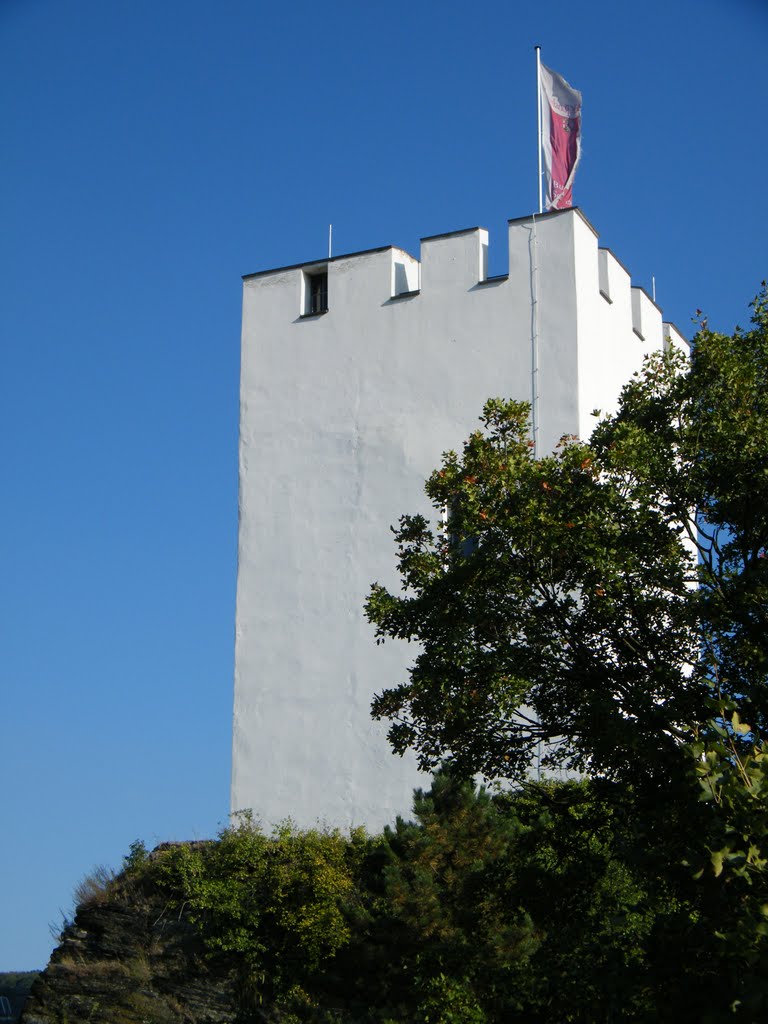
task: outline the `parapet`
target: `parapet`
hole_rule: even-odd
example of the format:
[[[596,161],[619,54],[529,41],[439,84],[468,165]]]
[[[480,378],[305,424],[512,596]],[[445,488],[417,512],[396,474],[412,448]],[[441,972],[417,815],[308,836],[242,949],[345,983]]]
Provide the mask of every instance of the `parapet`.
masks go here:
[[[243,276],[246,289],[284,285],[293,297],[283,305],[283,317],[293,311],[296,319],[313,318],[342,309],[344,304],[353,302],[355,317],[371,315],[376,307],[400,300],[419,302],[445,301],[446,296],[477,291],[480,285],[492,284],[514,296],[515,305],[532,296],[538,281],[549,281],[549,298],[560,282],[562,292],[575,286],[577,302],[592,295],[613,308],[611,322],[626,325],[641,342],[657,347],[671,343],[683,349],[687,344],[679,329],[663,323],[661,309],[641,286],[633,285],[628,270],[610,249],[598,246],[598,233],[578,207],[509,220],[509,274],[488,278],[489,231],[479,226],[421,238],[419,259],[401,248],[391,245],[266,270]],[[479,291],[496,292],[494,288]]]

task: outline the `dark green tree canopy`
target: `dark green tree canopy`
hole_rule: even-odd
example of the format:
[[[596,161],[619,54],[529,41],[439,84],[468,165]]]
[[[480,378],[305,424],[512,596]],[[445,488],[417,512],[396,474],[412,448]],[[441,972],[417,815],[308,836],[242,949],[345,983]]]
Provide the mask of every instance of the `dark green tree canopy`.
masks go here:
[[[425,486],[439,522],[443,509],[449,511],[447,531],[432,527],[423,516],[403,516],[396,533],[402,594],[373,585],[366,607],[379,639],[407,639],[420,645],[409,676],[375,698],[373,715],[391,720],[390,741],[397,752],[412,747],[426,770],[448,757],[461,768],[493,778],[520,778],[527,772],[536,747],[545,751],[544,765],[579,769],[614,778],[645,776],[656,784],[668,784],[714,710],[738,706],[752,730],[745,742],[765,736],[768,725],[768,614],[768,329],[768,300],[765,287],[754,303],[751,329],[722,336],[701,322],[689,360],[674,350],[652,356],[623,390],[617,414],[600,421],[588,443],[568,436],[551,457],[535,459],[529,437],[528,406],[492,399],[460,455],[448,452]]]

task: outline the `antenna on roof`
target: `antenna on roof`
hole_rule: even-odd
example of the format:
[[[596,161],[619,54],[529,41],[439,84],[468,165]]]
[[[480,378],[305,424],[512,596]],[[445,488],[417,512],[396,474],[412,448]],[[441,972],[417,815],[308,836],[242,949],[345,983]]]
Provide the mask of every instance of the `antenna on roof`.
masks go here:
[[[332,224],[329,224],[328,245],[328,258],[331,259],[332,255]]]
[[[652,297],[655,304],[656,301],[656,289],[655,276],[652,276]]]

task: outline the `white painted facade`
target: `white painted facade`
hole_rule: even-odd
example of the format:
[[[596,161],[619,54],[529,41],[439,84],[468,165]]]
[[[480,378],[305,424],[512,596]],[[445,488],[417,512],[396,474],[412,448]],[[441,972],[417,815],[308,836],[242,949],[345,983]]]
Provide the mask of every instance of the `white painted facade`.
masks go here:
[[[391,527],[404,512],[429,511],[422,485],[446,449],[457,449],[475,426],[485,400],[493,395],[530,401],[537,381],[538,451],[549,452],[563,434],[590,435],[593,409],[613,410],[621,386],[639,366],[644,354],[667,344],[687,345],[643,290],[632,287],[629,274],[609,250],[598,248],[598,235],[577,208],[509,222],[509,276],[487,279],[487,232],[479,228],[423,239],[419,261],[394,246],[244,277],[240,431],[240,506],[231,810],[251,809],[267,825],[289,816],[302,828],[323,822],[344,827],[361,824],[375,830],[410,810],[413,786],[425,784],[412,759],[394,757],[385,739],[386,725],[369,719],[372,694],[403,680],[414,651],[404,644],[375,645],[362,605],[373,580],[397,588]],[[327,272],[328,312],[309,316],[312,274]]]

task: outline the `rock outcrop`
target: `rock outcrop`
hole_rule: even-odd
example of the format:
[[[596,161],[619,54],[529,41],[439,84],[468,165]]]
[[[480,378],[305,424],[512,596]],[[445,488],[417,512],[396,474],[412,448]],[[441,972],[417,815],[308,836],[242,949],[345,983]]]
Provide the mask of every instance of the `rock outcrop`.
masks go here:
[[[74,1024],[87,1021],[96,1024],[232,1024],[237,1018],[235,1007],[236,977],[233,969],[209,960],[194,925],[189,921],[184,908],[171,909],[159,892],[123,877],[113,881],[103,896],[96,895],[78,908],[74,922],[65,929],[49,963],[35,983],[21,1018],[21,1024]]]

